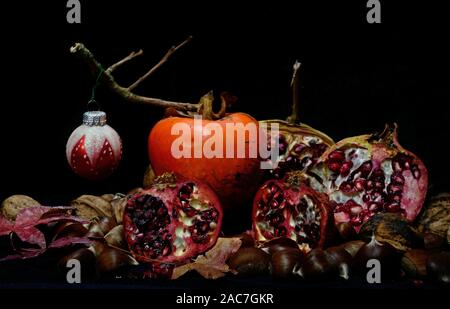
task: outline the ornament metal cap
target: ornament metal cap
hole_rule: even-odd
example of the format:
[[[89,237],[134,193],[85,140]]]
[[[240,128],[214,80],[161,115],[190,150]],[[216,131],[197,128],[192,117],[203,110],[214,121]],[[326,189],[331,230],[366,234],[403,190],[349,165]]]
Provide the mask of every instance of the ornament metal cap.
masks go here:
[[[104,126],[106,123],[106,113],[102,111],[88,111],[83,114],[83,123],[84,125],[93,126]]]

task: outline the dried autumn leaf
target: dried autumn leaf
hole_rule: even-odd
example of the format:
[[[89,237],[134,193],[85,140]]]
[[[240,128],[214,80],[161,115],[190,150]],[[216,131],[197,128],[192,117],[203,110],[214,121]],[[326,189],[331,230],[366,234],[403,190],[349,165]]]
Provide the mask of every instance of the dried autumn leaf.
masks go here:
[[[37,248],[18,248],[11,243],[20,258],[34,257],[42,253],[47,247],[45,236],[37,227],[39,225],[44,225],[53,222],[62,220],[75,222],[86,223],[81,219],[69,214],[73,207],[57,207],[33,206],[33,207],[21,209],[18,214],[15,221],[10,221],[4,217],[0,217],[0,236],[11,235],[15,234],[23,243],[37,246]]]
[[[90,195],[83,195],[71,202],[72,206],[76,207],[76,214],[80,217],[89,220],[91,220],[96,217],[112,217],[112,210],[110,202],[107,201],[101,197]]]
[[[213,248],[206,252],[204,256],[198,256],[194,262],[180,266],[175,268],[172,275],[172,279],[177,279],[192,270],[197,271],[200,275],[207,279],[217,279],[224,276],[230,269],[226,262],[230,256],[234,254],[240,247],[242,242],[239,238],[219,238]]]

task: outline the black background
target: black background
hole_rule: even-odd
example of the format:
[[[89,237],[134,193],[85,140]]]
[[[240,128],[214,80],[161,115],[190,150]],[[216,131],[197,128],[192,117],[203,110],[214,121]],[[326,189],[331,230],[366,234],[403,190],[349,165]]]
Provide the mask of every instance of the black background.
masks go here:
[[[79,178],[70,169],[65,158],[65,144],[70,134],[81,122],[94,80],[85,64],[68,53],[70,46],[79,41],[84,43],[105,67],[121,59],[133,50],[144,49],[144,55],[115,71],[116,80],[123,85],[129,85],[159,60],[169,47],[182,41],[190,34],[195,39],[179,52],[162,68],[135,91],[139,94],[173,100],[196,102],[207,90],[230,91],[240,98],[235,110],[248,112],[258,119],[284,118],[289,114],[290,96],[289,84],[293,62],[298,58],[302,63],[301,120],[338,140],[344,137],[382,130],[385,122],[399,123],[401,144],[422,158],[430,171],[430,182],[434,191],[447,190],[450,171],[447,152],[450,137],[448,75],[449,67],[445,9],[432,5],[382,2],[382,24],[367,24],[366,19],[366,1],[336,1],[331,3],[291,2],[250,2],[245,5],[238,2],[198,2],[194,5],[183,2],[127,1],[82,1],[82,24],[66,23],[66,1],[7,4],[2,9],[2,58],[1,157],[0,161],[2,182],[0,199],[18,193],[31,195],[43,203],[63,204],[82,193],[123,192],[141,185],[142,176],[148,163],[146,140],[150,128],[164,113],[156,107],[131,105],[100,86],[97,98],[109,117],[109,123],[123,138],[124,153],[120,168],[112,177],[102,182],[92,183]]]
[[[97,98],[108,115],[110,124],[123,138],[124,153],[120,168],[113,176],[102,182],[92,183],[79,178],[70,170],[65,157],[65,144],[70,134],[81,122],[94,80],[85,64],[71,55],[68,48],[76,42],[83,42],[105,67],[128,55],[133,50],[144,49],[145,54],[117,70],[114,75],[120,84],[129,85],[156,63],[171,45],[181,42],[190,34],[195,39],[179,52],[161,69],[135,91],[140,94],[174,100],[195,102],[209,90],[232,92],[240,98],[236,110],[248,112],[258,119],[285,118],[289,113],[291,68],[296,58],[302,62],[301,118],[303,122],[325,132],[337,141],[342,138],[381,130],[386,122],[397,122],[400,127],[400,140],[403,146],[422,158],[430,172],[431,192],[448,191],[450,170],[448,150],[450,136],[448,20],[445,8],[429,3],[382,1],[382,25],[369,25],[366,21],[366,1],[334,1],[329,3],[308,1],[261,2],[251,1],[166,2],[146,1],[82,1],[82,23],[69,25],[66,21],[66,0],[58,1],[8,2],[1,5],[1,98],[0,201],[12,194],[27,194],[46,204],[64,204],[81,194],[99,194],[107,192],[123,192],[140,185],[147,165],[147,136],[153,124],[162,117],[163,111],[153,107],[133,105],[122,100],[103,88],[99,89]]]

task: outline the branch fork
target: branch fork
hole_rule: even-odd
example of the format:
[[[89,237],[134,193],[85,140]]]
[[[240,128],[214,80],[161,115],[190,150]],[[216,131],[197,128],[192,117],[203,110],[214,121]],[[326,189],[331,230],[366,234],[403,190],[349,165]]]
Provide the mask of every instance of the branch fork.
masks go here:
[[[161,59],[158,63],[128,87],[123,87],[116,82],[112,74],[116,69],[137,57],[143,54],[142,50],[130,53],[129,55],[104,70],[101,64],[95,58],[92,52],[81,43],[77,43],[70,48],[70,52],[77,57],[83,60],[88,66],[94,76],[99,76],[99,82],[106,86],[121,97],[126,101],[133,103],[150,105],[168,109],[173,113],[184,116],[192,116],[192,113],[201,113],[206,119],[219,119],[224,115],[228,104],[225,95],[221,96],[221,110],[217,113],[213,113],[212,108],[213,97],[212,92],[207,94],[197,103],[178,102],[165,100],[157,98],[142,96],[133,92],[143,81],[152,75],[165,63],[169,60],[172,55],[191,41],[193,37],[190,36],[177,46],[172,46]]]

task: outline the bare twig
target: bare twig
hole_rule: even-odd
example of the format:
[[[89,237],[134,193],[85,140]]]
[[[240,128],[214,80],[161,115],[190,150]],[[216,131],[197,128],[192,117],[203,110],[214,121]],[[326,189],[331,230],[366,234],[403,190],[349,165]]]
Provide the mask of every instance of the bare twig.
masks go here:
[[[301,65],[301,64],[297,59],[293,66],[293,73],[291,81],[292,95],[293,96],[292,101],[292,110],[291,114],[287,119],[288,122],[292,124],[297,124],[299,120],[299,80],[298,71]]]
[[[116,82],[111,74],[107,71],[103,71],[99,80],[101,82],[124,99],[132,103],[147,104],[165,108],[171,107],[181,111],[197,111],[198,107],[198,104],[167,101],[156,98],[146,97],[134,94],[127,88],[121,86]],[[99,76],[103,69],[99,62],[95,58],[91,52],[81,43],[76,43],[70,50],[70,52],[86,62],[94,76]]]
[[[143,54],[143,50],[142,49],[137,52],[131,52],[128,56],[116,63],[110,66],[106,71],[109,73],[111,73],[120,66],[125,63]]]
[[[128,88],[120,86],[114,79],[111,73],[118,67],[138,56],[142,54],[142,50],[132,53],[123,59],[109,67],[107,70],[103,70],[102,65],[97,61],[92,53],[81,43],[77,43],[70,49],[71,53],[84,61],[89,67],[93,76],[98,76],[98,81],[108,87],[114,92],[128,102],[151,105],[164,108],[172,114],[182,116],[190,116],[188,112],[192,112],[201,113],[205,119],[220,119],[226,112],[226,108],[234,102],[235,98],[225,94],[221,94],[221,107],[218,113],[212,112],[213,98],[212,92],[203,97],[198,104],[192,103],[176,102],[137,95],[131,91],[140,84],[139,83],[152,74],[169,59],[171,55],[190,41],[193,37],[189,37],[183,42],[177,46],[173,46],[155,66]]]
[[[128,87],[130,91],[139,86],[140,83],[150,76],[160,67],[166,62],[167,62],[171,55],[191,41],[193,37],[189,36],[187,39],[177,46],[172,46],[166,53],[161,60],[144,75],[137,80],[137,81]]]

